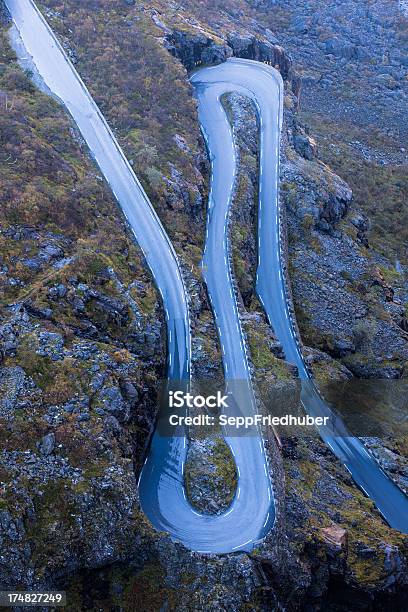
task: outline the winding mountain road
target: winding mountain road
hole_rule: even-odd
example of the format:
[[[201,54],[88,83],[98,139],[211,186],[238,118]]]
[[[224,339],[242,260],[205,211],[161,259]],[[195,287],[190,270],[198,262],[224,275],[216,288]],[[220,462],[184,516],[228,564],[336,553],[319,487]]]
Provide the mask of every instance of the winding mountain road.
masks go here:
[[[200,71],[191,78],[199,105],[199,117],[211,160],[211,183],[207,216],[206,240],[202,264],[202,269],[215,319],[220,340],[226,387],[231,394],[230,412],[223,410],[228,415],[256,413],[256,403],[252,389],[250,372],[236,299],[234,295],[228,241],[228,215],[232,200],[237,168],[232,130],[220,99],[225,92],[238,91],[249,95],[248,90],[240,85],[240,81],[252,83],[258,95],[264,98],[264,104],[280,121],[266,127],[274,131],[278,144],[281,124],[280,103],[282,82],[276,78],[274,88],[270,87],[269,79],[254,71],[255,64],[246,65],[230,63]],[[167,442],[156,431],[150,456],[143,471],[140,486],[142,506],[149,518],[156,527],[169,532],[191,549],[204,553],[216,553],[250,550],[269,532],[275,521],[275,506],[269,468],[261,435],[254,427],[246,436],[224,436],[234,457],[238,474],[237,490],[230,508],[223,514],[215,516],[201,514],[192,509],[185,495],[183,471],[187,455],[186,439],[180,437]],[[272,163],[278,164],[279,143]],[[225,82],[218,77],[225,74]]]
[[[123,211],[151,270],[162,297],[166,315],[168,338],[168,376],[170,380],[186,382],[190,377],[191,351],[188,300],[176,255],[159,219],[104,118],[58,41],[32,0],[5,0],[23,45],[16,45],[15,50],[20,57],[30,56],[40,77],[51,93],[63,103],[73,118]],[[164,437],[156,429],[147,460],[139,481],[139,493],[143,510],[156,528],[170,533],[172,537],[194,550],[209,553],[221,553],[239,550],[250,550],[269,530],[275,519],[272,489],[262,440],[258,436],[234,438],[229,441],[235,458],[239,475],[237,493],[229,510],[221,516],[202,515],[195,511],[186,499],[183,472],[187,450],[185,431],[180,429],[180,436]],[[242,334],[235,303],[231,294],[231,313],[221,322],[225,371],[229,370],[231,380],[238,378],[248,382],[244,387],[240,386],[241,396],[237,401],[253,407],[253,397]],[[222,207],[229,206],[231,196],[230,189],[224,190],[220,173],[219,186],[222,191]],[[224,112],[219,108],[221,120],[231,142],[230,153],[234,155],[231,132]],[[235,174],[235,161],[232,156],[230,167],[232,181]],[[230,332],[237,350],[230,352]]]
[[[270,324],[283,347],[287,361],[297,367],[298,375],[302,382],[301,401],[307,413],[313,416],[330,416],[328,426],[319,428],[320,436],[347,469],[356,483],[374,503],[390,526],[404,533],[408,533],[408,498],[402,491],[384,472],[359,439],[350,435],[339,416],[334,413],[321,397],[306,368],[295,332],[295,327],[288,305],[283,271],[278,190],[279,168],[279,145],[282,116],[282,97],[283,87],[279,73],[265,64],[241,59],[230,59],[226,63],[199,71],[193,78],[202,97],[208,89],[221,95],[225,91],[239,91],[253,100],[258,112],[260,127],[259,207],[258,216],[258,262],[256,284],[257,293],[263,305]],[[217,146],[223,153],[222,165],[225,188],[230,188],[230,175],[229,166],[233,161],[233,154],[225,134],[214,131],[213,136],[219,141],[211,147]],[[214,100],[208,99],[200,107],[204,107],[200,120],[206,132],[214,112]],[[208,269],[214,269],[216,261],[212,259]]]
[[[199,104],[200,119],[212,162],[212,175],[203,270],[216,320],[221,343],[226,384],[233,386],[234,380],[247,382],[240,398],[246,414],[255,408],[243,336],[233,291],[228,253],[227,220],[236,173],[235,149],[230,126],[219,98],[225,92],[238,91],[251,98],[257,104],[261,129],[259,222],[259,253],[257,288],[270,322],[283,345],[288,361],[297,365],[300,378],[306,381],[302,395],[306,410],[313,414],[331,414],[308,377],[290,319],[281,264],[278,193],[280,131],[282,123],[282,100],[283,86],[278,72],[264,65],[244,60],[230,60],[220,66],[204,69],[191,77]],[[100,111],[51,30],[31,0],[5,0],[26,49],[44,82],[53,94],[61,100],[74,119],[96,161],[114,193],[145,256],[163,300],[168,332],[168,376],[171,381],[188,381],[190,377],[191,351],[188,299],[176,254],[153,208]],[[145,513],[156,528],[170,533],[173,538],[193,550],[208,553],[221,553],[251,549],[271,528],[275,519],[273,491],[262,440],[255,430],[252,436],[226,438],[235,458],[238,472],[237,492],[228,511],[218,516],[203,515],[195,511],[186,499],[183,473],[187,451],[186,433],[181,429],[178,437],[165,437],[156,431],[139,483],[140,500]],[[388,522],[402,531],[407,531],[408,500],[383,472],[358,440],[350,437],[339,425],[340,438],[330,430],[320,434],[350,471],[357,484],[373,499]]]

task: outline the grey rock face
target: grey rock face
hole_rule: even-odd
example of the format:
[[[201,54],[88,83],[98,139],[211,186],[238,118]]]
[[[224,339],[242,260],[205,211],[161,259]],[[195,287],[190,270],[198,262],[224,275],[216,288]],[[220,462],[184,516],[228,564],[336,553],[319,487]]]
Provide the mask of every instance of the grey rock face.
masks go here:
[[[348,212],[352,198],[352,192],[349,186],[339,177],[330,171],[322,164],[316,164],[312,167],[307,165],[309,160],[304,161],[300,160],[283,162],[282,187],[285,191],[285,185],[297,185],[287,202],[291,210],[298,218],[303,219],[307,216],[312,218],[316,227],[328,233],[334,233],[337,224]],[[303,146],[301,150],[307,157],[313,157],[309,152],[309,144],[305,150]]]
[[[311,138],[304,134],[299,133],[294,136],[294,145],[296,152],[306,159],[310,160],[314,159],[317,155],[317,146],[315,141]]]
[[[109,413],[116,417],[120,421],[124,421],[128,419],[129,415],[129,407],[124,400],[119,387],[111,387],[109,388],[103,388],[98,394],[98,398],[101,403],[101,407]]]
[[[125,381],[122,381],[120,386],[122,395],[128,400],[132,402],[138,401],[139,395],[138,391],[135,386],[132,382],[128,380],[123,380]]]
[[[53,451],[55,446],[55,434],[51,432],[42,438],[41,441],[38,446],[41,455],[46,456],[50,455]]]
[[[15,367],[0,367],[0,414],[4,416],[12,416],[14,410],[18,408],[20,401],[33,393],[35,386],[32,380],[27,377],[24,371],[19,365]]]
[[[228,47],[214,43],[210,38],[201,33],[194,35],[187,33],[174,31],[167,37],[167,46],[169,51],[180,59],[186,68],[189,70],[193,69],[195,65],[200,62],[208,64],[224,62],[232,53]]]
[[[59,284],[59,285],[52,287],[48,290],[48,295],[53,299],[57,300],[57,299],[65,297],[67,291],[66,287],[62,284]]]
[[[64,357],[64,342],[63,338],[60,334],[56,333],[48,332],[41,332],[39,335],[39,347],[36,352],[39,355],[50,358],[54,361],[62,360]]]
[[[357,58],[357,50],[355,46],[347,41],[343,41],[337,38],[333,38],[326,41],[325,46],[325,51],[330,54],[348,59]]]
[[[343,357],[347,355],[348,354],[355,352],[356,348],[355,349],[354,343],[348,340],[340,339],[335,342],[333,352],[334,356],[339,357]]]

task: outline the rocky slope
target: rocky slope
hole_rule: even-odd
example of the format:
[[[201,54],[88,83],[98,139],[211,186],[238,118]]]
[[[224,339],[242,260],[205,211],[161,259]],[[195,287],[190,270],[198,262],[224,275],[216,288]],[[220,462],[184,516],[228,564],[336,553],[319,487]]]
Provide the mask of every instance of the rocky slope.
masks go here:
[[[319,137],[319,149],[323,159],[338,171],[352,186],[357,204],[369,215],[372,224],[370,242],[395,264],[395,257],[406,263],[406,202],[408,190],[407,178],[407,60],[404,51],[407,43],[408,19],[399,0],[367,0],[363,2],[330,0],[324,3],[311,0],[264,2],[260,18],[267,23],[279,40],[291,54],[302,77],[302,114]]]
[[[1,423],[0,488],[0,516],[1,534],[0,583],[2,588],[45,586],[59,574],[107,563],[125,558],[131,529],[140,522],[131,514],[135,507],[136,482],[134,469],[139,470],[155,420],[157,381],[163,376],[165,360],[162,312],[151,278],[112,197],[67,116],[55,102],[35,89],[17,64],[5,36],[6,23],[0,23],[1,67],[0,94],[2,103],[1,124],[2,151],[1,155],[0,272],[0,417]]]
[[[5,110],[1,127],[9,145],[1,169],[7,187],[2,205],[2,277],[6,291],[1,312],[2,365],[0,382],[3,425],[0,514],[2,558],[0,585],[13,588],[64,587],[69,593],[69,609],[224,610],[352,610],[403,609],[407,591],[407,539],[386,526],[369,501],[354,486],[347,473],[319,440],[282,438],[283,467],[277,464],[273,432],[265,432],[276,473],[285,472],[275,484],[280,502],[278,527],[254,553],[207,557],[191,553],[150,528],[138,506],[136,482],[154,418],[157,381],[163,373],[163,326],[160,307],[150,278],[110,196],[62,110],[32,87],[3,41],[1,94]],[[367,249],[368,224],[363,213],[352,208],[350,187],[316,158],[316,143],[296,115],[300,81],[261,13],[251,13],[246,2],[169,3],[118,1],[85,2],[48,0],[43,8],[109,120],[144,183],[184,263],[195,315],[194,339],[196,371],[204,377],[220,369],[217,340],[198,270],[204,228],[207,166],[185,69],[235,54],[277,63],[286,79],[285,122],[281,192],[287,211],[294,300],[309,362],[318,380],[349,377],[357,368],[401,376],[406,358],[402,327],[397,327],[403,293],[397,291],[389,263]],[[225,101],[240,140],[240,178],[231,231],[235,271],[242,298],[241,309],[256,371],[278,384],[294,377],[265,321],[253,290],[257,144],[256,123],[251,105],[238,97]],[[353,327],[362,319],[377,330],[373,336]],[[391,336],[395,355],[389,360],[390,347],[383,345]],[[382,360],[373,363],[374,349]],[[216,512],[223,500],[215,497]]]

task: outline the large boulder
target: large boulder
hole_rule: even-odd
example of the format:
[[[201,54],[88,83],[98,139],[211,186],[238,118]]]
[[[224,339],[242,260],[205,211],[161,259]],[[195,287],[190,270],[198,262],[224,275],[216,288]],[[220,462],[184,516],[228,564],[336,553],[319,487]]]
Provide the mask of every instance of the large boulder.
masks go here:
[[[347,41],[342,40],[338,38],[330,38],[325,43],[325,49],[326,53],[339,57],[349,59],[357,59],[358,55],[357,51],[356,46],[351,43]]]

